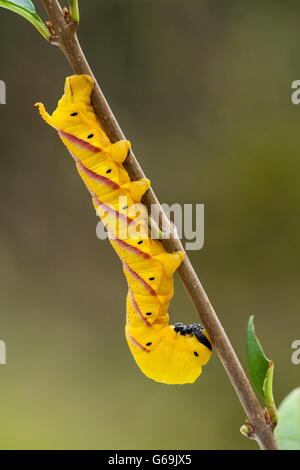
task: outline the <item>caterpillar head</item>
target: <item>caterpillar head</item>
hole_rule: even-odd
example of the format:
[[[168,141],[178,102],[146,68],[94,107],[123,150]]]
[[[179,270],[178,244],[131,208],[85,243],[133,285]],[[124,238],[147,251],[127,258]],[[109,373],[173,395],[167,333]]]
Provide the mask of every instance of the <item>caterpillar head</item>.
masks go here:
[[[151,329],[143,328],[134,328],[126,327],[126,336],[129,347],[139,367],[146,376],[158,382],[169,384],[179,384],[192,383],[198,378],[202,371],[202,367],[207,363],[211,355],[211,344],[207,332],[198,324],[186,326],[182,324],[176,324],[175,326],[157,325],[152,325]]]
[[[93,78],[87,75],[75,75],[66,78],[64,92],[63,96],[59,101],[56,109],[52,115],[48,114],[43,104],[39,103],[34,104],[39,108],[40,115],[46,122],[57,130],[65,132],[88,142],[93,145],[101,147],[107,139],[99,125],[91,102],[91,94],[94,86],[94,82]]]

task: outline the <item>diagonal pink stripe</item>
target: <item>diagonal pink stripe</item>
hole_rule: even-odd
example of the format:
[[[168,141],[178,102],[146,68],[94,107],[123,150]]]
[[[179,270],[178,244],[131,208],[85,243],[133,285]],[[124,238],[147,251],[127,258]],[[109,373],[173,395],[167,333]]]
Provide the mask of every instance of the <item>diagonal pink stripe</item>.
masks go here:
[[[132,343],[133,344],[143,351],[148,353],[151,352],[150,350],[146,348],[142,345],[133,337],[129,335],[128,335],[130,340]]]
[[[134,309],[136,312],[147,326],[149,327],[153,326],[148,321],[143,315],[139,308],[139,307],[134,297],[134,296],[133,292],[129,289],[129,292],[130,300]]]
[[[128,224],[132,222],[132,219],[131,219],[117,210],[106,204],[101,201],[100,200],[95,193],[90,192],[95,202],[98,207],[101,206],[109,213],[111,214],[115,214],[116,218],[122,219],[123,220],[128,223]]]
[[[132,252],[139,256],[140,256],[145,259],[151,259],[152,257],[152,256],[133,246],[127,243],[124,240],[116,238],[114,240],[117,244],[123,248],[127,249],[127,250]]]
[[[97,153],[102,152],[102,149],[94,146],[91,144],[71,134],[69,134],[61,130],[58,130],[58,134],[63,138],[83,149],[91,151],[93,153]]]
[[[98,174],[92,170],[88,168],[79,160],[77,160],[77,165],[82,172],[92,179],[98,182],[106,185],[115,190],[119,189],[120,187],[119,185],[111,180],[110,179]]]
[[[132,277],[140,282],[150,294],[150,295],[154,296],[158,295],[157,294],[153,288],[137,273],[131,269],[129,265],[123,261],[125,268]]]

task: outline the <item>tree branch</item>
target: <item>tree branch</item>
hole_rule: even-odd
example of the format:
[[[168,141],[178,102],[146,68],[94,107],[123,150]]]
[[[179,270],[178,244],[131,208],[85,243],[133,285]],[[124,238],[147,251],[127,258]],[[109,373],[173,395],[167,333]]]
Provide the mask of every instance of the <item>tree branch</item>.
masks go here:
[[[199,315],[203,325],[208,332],[238,397],[253,428],[254,436],[263,450],[277,450],[277,445],[270,426],[266,422],[263,411],[244,371],[230,342],[204,290],[195,272],[187,255],[179,268],[178,272],[187,291]],[[75,74],[89,74],[95,79],[95,85],[92,98],[97,116],[104,130],[113,142],[126,138],[125,137],[100,88],[94,76],[77,39],[76,30],[77,24],[73,21],[67,25],[58,0],[42,0],[55,33],[55,41],[66,57]],[[184,251],[183,247],[167,217],[163,212],[159,203],[151,187],[143,197],[143,202],[149,210],[154,203],[159,207],[161,217],[165,226],[171,225],[171,234],[170,239],[162,241],[167,251],[172,252],[176,250]],[[131,179],[135,180],[146,177],[141,168],[132,151],[131,150],[124,164]]]

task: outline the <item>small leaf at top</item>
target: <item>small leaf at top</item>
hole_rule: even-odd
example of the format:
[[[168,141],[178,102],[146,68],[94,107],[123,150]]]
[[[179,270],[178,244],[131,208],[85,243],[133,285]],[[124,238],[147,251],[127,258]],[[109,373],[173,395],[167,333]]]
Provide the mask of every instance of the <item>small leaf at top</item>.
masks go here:
[[[32,13],[36,13],[35,7],[33,3],[29,0],[8,0],[7,3],[11,3],[15,5],[18,5],[32,12]]]
[[[50,40],[51,35],[48,29],[43,21],[36,12],[34,5],[30,0],[0,0],[0,7],[10,10],[20,15],[25,18],[34,25],[34,26],[42,35],[45,39]]]
[[[256,335],[254,325],[254,316],[252,315],[249,319],[247,329],[247,347],[249,370],[250,376],[254,386],[259,395],[264,399],[264,385],[267,374],[269,369],[270,361],[266,357],[264,353],[263,349]]]
[[[279,415],[279,422],[275,431],[275,435],[278,445],[281,450],[300,450],[300,386],[291,392],[283,401],[279,407],[278,413]]]

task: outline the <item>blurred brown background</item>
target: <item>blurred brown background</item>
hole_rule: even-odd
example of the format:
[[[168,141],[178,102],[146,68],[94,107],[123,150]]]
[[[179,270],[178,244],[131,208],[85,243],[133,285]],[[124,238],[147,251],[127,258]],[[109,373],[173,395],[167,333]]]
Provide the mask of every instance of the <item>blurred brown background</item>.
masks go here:
[[[80,39],[97,77],[161,202],[205,203],[205,248],[189,255],[242,361],[246,365],[245,330],[249,315],[255,313],[257,331],[267,353],[276,363],[275,392],[278,404],[292,388],[299,386],[300,367],[291,363],[291,341],[300,338],[299,250],[300,108],[291,103],[291,82],[300,78],[299,31],[300,4],[295,1],[254,1],[250,2],[205,0],[93,0],[81,2]],[[5,449],[91,449],[237,449],[256,448],[255,444],[238,434],[244,414],[216,354],[194,385],[165,386],[146,379],[134,363],[124,339],[125,302],[126,286],[118,260],[107,242],[97,240],[95,233],[97,220],[88,196],[67,152],[53,131],[41,121],[32,103],[41,100],[51,112],[62,92],[64,79],[71,72],[59,49],[49,45],[24,19],[0,9],[0,78],[7,83],[7,105],[0,105],[0,337],[7,343],[7,365],[0,367],[0,448]],[[172,321],[196,322],[197,316],[180,283],[176,279],[176,294],[171,306]]]

